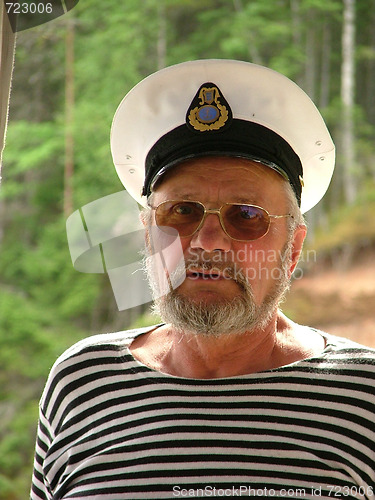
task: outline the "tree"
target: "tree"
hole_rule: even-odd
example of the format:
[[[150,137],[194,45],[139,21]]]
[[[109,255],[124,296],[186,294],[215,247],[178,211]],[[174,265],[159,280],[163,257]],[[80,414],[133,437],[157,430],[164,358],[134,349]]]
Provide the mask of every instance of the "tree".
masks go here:
[[[74,161],[74,131],[73,127],[74,123],[74,19],[71,12],[66,21],[65,54],[65,156],[64,179],[64,214],[66,218],[73,212],[73,187]]]
[[[12,30],[6,11],[6,6],[3,2],[0,7],[0,24],[1,28],[0,51],[0,93],[1,97],[0,100],[0,173],[1,171],[1,159],[3,150],[6,131],[8,115],[8,111],[9,97],[14,57],[15,36]]]
[[[355,74],[355,0],[344,0],[344,9],[342,39],[342,53],[341,80],[341,96],[343,108],[342,125],[342,142],[341,140],[344,189],[345,200],[349,203],[353,203],[356,197],[357,187],[357,180],[353,174],[353,167],[355,163],[355,146],[354,123],[354,96]]]

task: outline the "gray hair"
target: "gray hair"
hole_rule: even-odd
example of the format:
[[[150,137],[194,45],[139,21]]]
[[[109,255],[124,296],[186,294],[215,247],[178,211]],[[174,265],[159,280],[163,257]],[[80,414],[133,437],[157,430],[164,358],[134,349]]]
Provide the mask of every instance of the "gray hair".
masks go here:
[[[288,204],[289,212],[293,217],[290,218],[290,222],[289,227],[290,231],[294,231],[298,226],[306,226],[306,223],[297,200],[295,193],[292,187],[289,182],[285,181],[284,184],[285,192],[287,196],[287,200]]]

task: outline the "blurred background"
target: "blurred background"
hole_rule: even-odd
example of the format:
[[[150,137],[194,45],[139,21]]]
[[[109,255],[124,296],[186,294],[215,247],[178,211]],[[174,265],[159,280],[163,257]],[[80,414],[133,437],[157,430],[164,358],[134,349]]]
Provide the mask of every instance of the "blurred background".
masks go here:
[[[73,269],[67,242],[65,224],[70,214],[84,205],[122,189],[111,160],[109,134],[113,114],[126,92],[145,76],[167,65],[198,58],[234,58],[270,66],[296,81],[313,99],[325,118],[338,150],[337,168],[326,198],[308,214],[309,235],[302,260],[283,310],[292,319],[375,347],[375,0],[104,0],[82,0],[69,13],[48,23],[17,33],[16,51],[6,147],[4,151],[0,200],[0,500],[23,500],[28,499],[39,398],[51,365],[66,348],[78,340],[90,335],[154,323],[147,304],[119,312],[106,274],[81,274]]]

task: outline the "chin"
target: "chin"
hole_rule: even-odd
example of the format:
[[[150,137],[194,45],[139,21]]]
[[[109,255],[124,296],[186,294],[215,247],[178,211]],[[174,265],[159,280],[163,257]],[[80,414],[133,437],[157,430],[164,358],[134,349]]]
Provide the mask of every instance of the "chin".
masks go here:
[[[193,293],[191,292],[187,292],[183,290],[177,289],[175,294],[188,302],[198,305],[220,305],[229,304],[236,299],[241,297],[241,294],[237,293],[232,293],[215,290],[197,290]]]

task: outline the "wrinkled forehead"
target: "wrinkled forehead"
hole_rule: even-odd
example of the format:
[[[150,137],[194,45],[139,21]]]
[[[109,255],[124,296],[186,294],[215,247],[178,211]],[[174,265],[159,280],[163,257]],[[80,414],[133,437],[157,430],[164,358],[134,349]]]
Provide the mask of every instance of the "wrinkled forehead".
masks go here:
[[[265,191],[271,185],[277,183],[281,184],[287,180],[282,175],[259,162],[254,161],[241,158],[229,157],[214,156],[210,157],[196,158],[182,162],[173,169],[167,172],[154,186],[153,192],[162,190],[164,185],[173,185],[182,190],[188,185],[199,186],[202,180],[206,186],[215,181],[225,183],[229,182],[241,189],[251,188],[252,183],[262,183]]]
[[[210,157],[187,160],[165,174],[156,185],[151,196],[154,201],[160,201],[166,199],[190,199],[200,201],[218,200],[222,203],[230,202],[259,203],[274,201],[281,203],[285,197],[285,188],[287,181],[277,172],[257,162],[240,158],[218,157]]]

